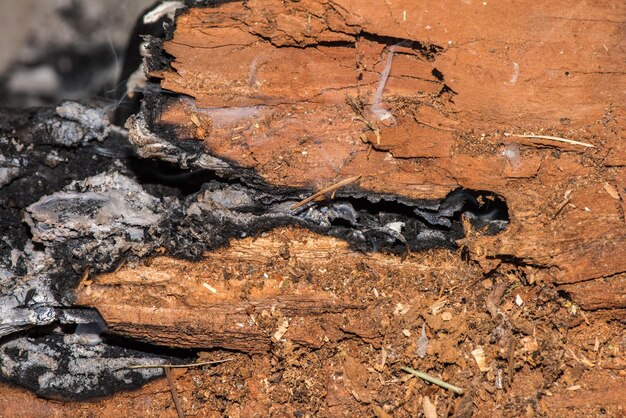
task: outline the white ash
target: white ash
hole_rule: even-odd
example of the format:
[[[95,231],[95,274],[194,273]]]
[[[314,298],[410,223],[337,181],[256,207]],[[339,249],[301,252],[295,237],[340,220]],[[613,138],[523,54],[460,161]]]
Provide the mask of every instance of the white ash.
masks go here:
[[[104,173],[72,184],[63,191],[44,197],[27,208],[25,220],[30,225],[34,240],[40,242],[63,242],[74,238],[90,236],[96,239],[107,239],[116,234],[123,234],[132,229],[131,239],[137,240],[143,233],[143,228],[149,228],[163,220],[165,211],[159,199],[148,194],[133,180],[118,173]]]
[[[56,114],[66,121],[51,122],[52,139],[58,144],[68,146],[74,146],[94,140],[102,141],[108,137],[111,132],[111,126],[104,110],[100,108],[88,107],[77,102],[67,101],[56,107]]]
[[[0,188],[8,184],[20,175],[20,163],[19,159],[15,158],[8,158],[1,154],[0,155]]]

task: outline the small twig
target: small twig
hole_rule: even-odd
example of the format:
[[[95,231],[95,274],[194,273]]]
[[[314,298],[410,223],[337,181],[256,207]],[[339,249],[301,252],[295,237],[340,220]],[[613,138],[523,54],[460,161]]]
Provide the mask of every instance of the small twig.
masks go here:
[[[450,384],[442,380],[422,372],[413,369],[408,367],[403,367],[400,369],[415,376],[446,389],[447,389],[457,394],[464,394],[465,390],[457,386]]]
[[[361,178],[361,175],[357,175],[338,182],[321,190],[299,202],[293,205],[289,210],[294,210],[304,205],[309,202],[314,200],[321,196],[325,195],[327,193],[333,192],[340,188],[356,181]]]
[[[449,417],[450,415],[451,410],[454,404],[453,399],[454,395],[451,393],[450,392],[447,402],[447,407],[443,417]]]
[[[91,271],[91,266],[87,266],[80,278],[79,282],[79,286],[82,287],[86,287],[92,284],[94,280],[89,280],[89,276]]]
[[[184,418],[185,416],[181,406],[180,402],[171,374],[170,367],[165,367],[164,369],[166,377],[167,378],[171,393],[174,402],[178,417],[180,418]]]
[[[589,326],[591,325],[589,320],[587,316],[583,310],[581,308],[579,311],[585,322],[587,326]]]
[[[565,347],[574,360],[590,368],[594,368],[595,364],[583,356],[582,357],[584,358],[581,359],[575,354],[573,350],[568,347]]]
[[[507,376],[508,374],[507,388],[511,388],[513,380],[514,373],[515,353],[516,340],[512,337],[509,342],[508,353],[508,369]]]
[[[209,361],[187,364],[182,364],[178,365],[170,364],[158,364],[138,365],[128,366],[127,369],[135,369],[156,368],[162,368],[166,369],[171,368],[181,368],[198,367],[208,365],[224,363],[230,361],[234,360],[234,358],[228,358],[226,359],[213,361]]]
[[[113,272],[114,273],[115,273],[119,272],[126,263],[127,262],[127,258],[125,257],[123,257],[119,262],[115,268]]]
[[[564,195],[564,199],[563,200],[559,205],[552,216],[552,219],[555,219],[561,212],[565,207],[571,200],[572,190],[567,190]]]
[[[566,143],[574,145],[578,145],[591,148],[595,147],[595,145],[583,142],[552,136],[541,135],[527,134],[520,134],[504,133],[504,136],[510,137],[514,137],[534,139],[542,139],[549,140]]]

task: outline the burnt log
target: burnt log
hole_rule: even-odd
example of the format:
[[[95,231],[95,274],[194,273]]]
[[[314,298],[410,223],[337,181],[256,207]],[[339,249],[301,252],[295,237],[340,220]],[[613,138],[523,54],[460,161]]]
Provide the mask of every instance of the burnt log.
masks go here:
[[[319,415],[342,414],[411,416],[422,410],[412,394],[447,399],[421,382],[403,380],[401,366],[419,368],[474,391],[448,411],[473,403],[483,416],[505,406],[509,414],[560,412],[574,407],[619,414],[624,383],[623,339],[626,254],[624,127],[623,56],[623,6],[560,4],[440,2],[418,10],[412,2],[267,2],[200,2],[181,7],[161,37],[146,37],[142,52],[146,83],[140,106],[121,129],[109,123],[102,108],[70,102],[36,111],[2,114],[0,186],[8,245],[2,247],[0,373],[6,379],[54,399],[85,399],[140,386],[163,373],[159,367],[130,372],[132,364],[189,362],[195,356],[232,360],[218,367],[226,382],[191,370],[177,376],[191,405],[206,401],[208,414],[250,415],[255,411]],[[139,388],[140,394],[156,397],[151,413],[167,408],[162,381]],[[130,411],[145,411],[136,396],[118,394]],[[583,406],[569,398],[569,391],[598,400]],[[0,405],[16,411],[14,401],[0,396]],[[65,379],[82,363],[81,379]]]

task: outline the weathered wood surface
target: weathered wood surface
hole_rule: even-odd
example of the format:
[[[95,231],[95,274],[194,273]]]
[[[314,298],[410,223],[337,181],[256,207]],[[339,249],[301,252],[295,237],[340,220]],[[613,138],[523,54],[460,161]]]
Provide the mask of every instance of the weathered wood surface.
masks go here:
[[[161,80],[161,87],[192,98],[172,97],[147,122],[153,128],[172,126],[180,137],[179,146],[190,140],[203,140],[207,153],[255,170],[270,184],[318,189],[352,175],[361,175],[359,188],[414,198],[440,198],[458,186],[493,191],[506,198],[511,218],[508,230],[494,238],[467,239],[466,244],[488,272],[503,260],[551,268],[551,281],[566,284],[613,277],[626,271],[626,224],[624,218],[625,181],[624,108],[626,76],[621,65],[626,54],[623,38],[624,5],[580,7],[577,2],[532,5],[522,2],[481,6],[475,2],[431,2],[416,10],[412,2],[291,2],[282,13],[280,1],[223,4],[214,8],[192,9],[179,16],[173,39],[164,43],[165,51],[173,57],[171,68],[150,73]],[[390,111],[398,123],[391,127],[371,111],[386,63],[392,63],[380,106]],[[504,132],[547,134],[590,143],[594,148],[549,141],[503,136]],[[609,296],[603,306],[621,306],[620,299]],[[588,305],[585,292],[574,292],[579,303]],[[507,155],[506,144],[517,143]]]
[[[77,303],[98,308],[111,332],[154,344],[184,348],[209,348],[216,347],[254,353],[267,353],[275,342],[286,340],[316,349],[354,334],[371,341],[384,333],[385,325],[393,322],[392,296],[395,287],[416,283],[415,289],[404,297],[420,299],[417,283],[429,275],[440,275],[451,283],[467,287],[478,272],[443,250],[439,256],[428,255],[400,261],[402,257],[377,254],[367,256],[352,251],[344,241],[315,234],[302,229],[282,228],[260,237],[231,241],[228,247],[208,253],[201,261],[192,262],[159,256],[145,264],[123,266],[116,272],[96,276],[93,281],[78,287]],[[354,286],[362,287],[356,294],[351,291]],[[434,260],[440,260],[439,266],[431,265]]]

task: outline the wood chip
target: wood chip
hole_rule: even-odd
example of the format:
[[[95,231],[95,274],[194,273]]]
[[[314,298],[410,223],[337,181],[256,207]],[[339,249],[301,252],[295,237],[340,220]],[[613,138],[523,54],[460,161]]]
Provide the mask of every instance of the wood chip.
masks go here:
[[[422,404],[424,415],[427,418],[438,418],[436,405],[431,402],[428,396],[424,396],[422,400]]]
[[[404,398],[405,402],[412,396],[412,393],[416,385],[417,381],[417,379],[411,378],[414,376],[410,375],[407,375],[408,378],[410,378]]]
[[[372,409],[374,413],[377,418],[392,418],[392,416],[391,415],[384,411],[384,409],[376,405],[374,405],[373,404]]]
[[[607,182],[605,182],[603,186],[604,190],[613,198],[617,200],[620,200],[620,196],[617,189],[612,185]]]
[[[486,372],[492,369],[491,368],[491,367],[487,365],[486,356],[484,350],[482,346],[477,346],[471,353],[475,360],[481,372]]]
[[[204,287],[210,291],[211,292],[215,294],[217,293],[217,290],[213,287],[207,283],[203,283],[203,287]]]
[[[201,127],[201,123],[196,114],[191,114],[190,117],[191,122],[197,127]]]
[[[289,324],[288,320],[284,319],[279,325],[276,331],[273,336],[279,342],[286,332],[287,332]]]
[[[393,313],[396,316],[402,316],[409,312],[410,308],[410,306],[405,306],[401,303],[398,303],[395,307]]]
[[[435,302],[430,308],[432,315],[436,315],[446,304],[447,302],[447,298],[444,297]]]

